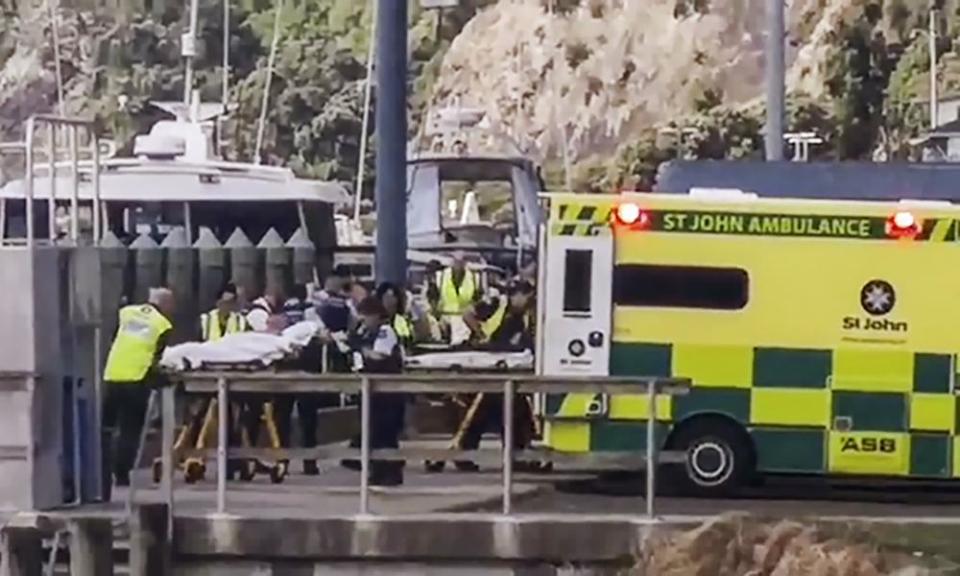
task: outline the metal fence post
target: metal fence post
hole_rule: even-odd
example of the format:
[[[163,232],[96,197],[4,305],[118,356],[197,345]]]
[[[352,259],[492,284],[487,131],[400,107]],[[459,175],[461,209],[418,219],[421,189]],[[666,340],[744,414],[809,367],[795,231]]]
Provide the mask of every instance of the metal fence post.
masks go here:
[[[25,210],[25,220],[26,244],[28,248],[33,248],[34,244],[35,225],[34,218],[35,209],[34,204],[34,187],[35,177],[34,173],[35,149],[34,145],[36,125],[35,118],[31,116],[27,121],[25,131],[25,160],[26,166],[25,183],[26,187]]]
[[[228,442],[227,426],[229,417],[228,390],[228,384],[226,378],[220,377],[217,383],[218,423],[217,472],[217,512],[221,514],[225,513],[226,509],[227,460]]]
[[[79,207],[79,189],[80,185],[79,162],[79,133],[77,124],[69,126],[69,140],[71,171],[71,194],[70,227],[69,236],[74,246],[79,246],[79,219],[78,215]]]
[[[502,437],[503,449],[502,453],[503,461],[502,482],[503,480],[502,510],[504,515],[511,515],[513,468],[514,409],[514,383],[511,379],[504,382],[503,411],[503,428]]]
[[[360,514],[369,514],[369,480],[370,458],[370,413],[371,391],[371,383],[368,377],[363,377],[361,381],[361,467],[360,494]]]
[[[138,470],[143,457],[146,441],[151,423],[151,419],[157,404],[158,393],[155,389],[150,391],[143,423],[139,432],[138,439],[137,448],[134,459],[132,472],[127,492],[126,507],[125,509],[128,516],[131,514],[136,499],[137,483],[135,472]],[[161,431],[164,431],[165,420],[161,420]]]
[[[56,179],[57,171],[56,167],[57,151],[57,125],[51,122],[48,126],[47,134],[48,138],[49,171],[48,175],[49,181],[49,197],[47,203],[47,211],[48,238],[52,245],[57,240],[56,219]]]
[[[172,543],[173,533],[174,503],[174,470],[175,466],[173,449],[175,430],[176,398],[176,387],[172,384],[168,384],[163,388],[162,395],[162,450],[161,454],[162,472],[161,493],[168,509],[167,524],[167,541]]]
[[[648,394],[648,402],[649,406],[648,410],[647,433],[646,492],[646,514],[651,520],[654,516],[655,512],[654,504],[655,492],[655,481],[657,462],[657,448],[655,436],[656,432],[657,414],[657,408],[656,404],[657,398],[656,382],[653,380],[647,380]]]

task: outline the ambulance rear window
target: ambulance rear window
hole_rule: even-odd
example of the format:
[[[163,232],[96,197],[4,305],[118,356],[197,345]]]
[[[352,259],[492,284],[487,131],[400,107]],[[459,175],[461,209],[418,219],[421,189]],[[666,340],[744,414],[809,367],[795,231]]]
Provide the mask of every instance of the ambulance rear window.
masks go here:
[[[627,264],[615,266],[613,289],[614,303],[622,306],[684,308],[727,310],[740,310],[747,304],[749,291],[749,279],[746,270],[735,268]]]
[[[565,261],[563,305],[563,312],[589,313],[591,309],[591,291],[593,279],[592,274],[592,250],[582,250],[568,249],[565,254]]]

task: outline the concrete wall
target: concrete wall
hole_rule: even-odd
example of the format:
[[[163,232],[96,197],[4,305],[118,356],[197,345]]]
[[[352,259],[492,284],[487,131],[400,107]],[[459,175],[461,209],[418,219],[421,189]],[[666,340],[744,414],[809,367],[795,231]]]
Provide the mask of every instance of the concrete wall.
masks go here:
[[[27,249],[5,247],[0,250],[0,312],[0,381],[0,444],[4,449],[0,461],[0,509],[43,509],[63,503],[60,468],[62,453],[62,402],[63,382],[62,313],[65,277],[60,254],[55,249],[37,249],[32,259]]]

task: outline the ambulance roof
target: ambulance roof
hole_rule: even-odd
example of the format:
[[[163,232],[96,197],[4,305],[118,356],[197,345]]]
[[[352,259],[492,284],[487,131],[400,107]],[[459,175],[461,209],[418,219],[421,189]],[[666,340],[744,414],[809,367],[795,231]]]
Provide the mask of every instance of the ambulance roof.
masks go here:
[[[663,193],[685,193],[695,187],[739,188],[752,191],[765,198],[802,198],[826,200],[897,200],[903,198],[960,202],[960,163],[855,162],[779,162],[745,161],[671,161],[661,165],[654,190]]]
[[[646,203],[661,205],[694,203],[719,207],[727,205],[752,206],[759,210],[772,210],[778,207],[790,207],[794,211],[829,209],[849,213],[856,213],[860,211],[872,212],[880,210],[888,210],[892,207],[930,212],[951,212],[960,211],[960,205],[944,201],[919,200],[908,198],[891,199],[887,201],[871,200],[845,200],[798,198],[773,198],[761,197],[752,191],[724,188],[695,188],[686,193],[631,192],[626,191],[619,194],[599,195],[589,195],[570,193],[545,194],[541,196],[560,202],[573,202],[581,204],[603,204],[613,202],[634,202],[642,206]]]

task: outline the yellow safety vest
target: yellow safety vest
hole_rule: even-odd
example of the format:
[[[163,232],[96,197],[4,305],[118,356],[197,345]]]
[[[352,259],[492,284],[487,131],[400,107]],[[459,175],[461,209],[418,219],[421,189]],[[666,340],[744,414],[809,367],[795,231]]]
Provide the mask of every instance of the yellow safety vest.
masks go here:
[[[108,356],[103,379],[109,382],[141,382],[153,364],[159,342],[162,336],[172,329],[172,323],[151,304],[126,306],[119,311],[119,327]]]
[[[501,297],[496,311],[486,320],[481,323],[482,334],[485,341],[490,341],[494,334],[501,326],[506,315],[509,301],[507,297]],[[524,313],[524,325],[527,330],[530,326],[530,316]]]
[[[201,323],[202,337],[203,341],[215,341],[221,339],[224,335],[241,332],[246,329],[245,319],[239,313],[230,313],[229,317],[226,324],[226,329],[222,331],[218,310],[215,309],[210,312],[201,315]]]
[[[466,270],[458,291],[454,283],[452,269],[448,268],[438,273],[437,282],[440,293],[440,310],[443,315],[462,315],[472,303],[477,289],[477,284],[473,273]]]
[[[409,341],[413,339],[413,330],[409,321],[401,314],[396,314],[393,319],[392,326],[398,338],[402,341]]]

